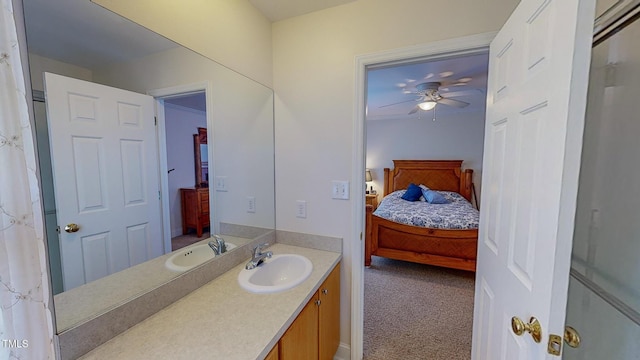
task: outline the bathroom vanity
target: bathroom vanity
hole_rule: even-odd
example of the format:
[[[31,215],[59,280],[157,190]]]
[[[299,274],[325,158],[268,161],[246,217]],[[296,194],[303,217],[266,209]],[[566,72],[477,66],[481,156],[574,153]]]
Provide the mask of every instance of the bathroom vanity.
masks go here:
[[[270,294],[251,293],[241,288],[237,279],[246,262],[242,262],[200,288],[85,355],[81,359],[101,359],[106,358],[129,359],[239,359],[329,359],[333,357],[339,343],[340,252],[328,251],[277,243],[267,249],[276,254],[297,254],[308,258],[314,266],[311,274],[303,283],[289,290]]]

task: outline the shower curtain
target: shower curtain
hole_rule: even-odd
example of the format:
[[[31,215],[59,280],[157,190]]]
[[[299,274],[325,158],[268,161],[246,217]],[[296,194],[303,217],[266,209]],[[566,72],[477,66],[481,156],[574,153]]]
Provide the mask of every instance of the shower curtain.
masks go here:
[[[33,134],[28,111],[24,78],[16,27],[11,0],[0,0],[0,212],[0,359],[54,359],[53,328],[49,301],[50,292],[46,267],[46,256],[43,235],[42,206],[39,192]]]

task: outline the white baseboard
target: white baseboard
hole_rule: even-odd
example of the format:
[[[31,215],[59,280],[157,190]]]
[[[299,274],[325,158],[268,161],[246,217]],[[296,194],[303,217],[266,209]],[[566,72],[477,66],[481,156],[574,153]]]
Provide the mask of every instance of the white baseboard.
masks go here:
[[[336,353],[334,356],[334,360],[351,360],[351,352],[350,345],[345,343],[340,343],[340,344]]]

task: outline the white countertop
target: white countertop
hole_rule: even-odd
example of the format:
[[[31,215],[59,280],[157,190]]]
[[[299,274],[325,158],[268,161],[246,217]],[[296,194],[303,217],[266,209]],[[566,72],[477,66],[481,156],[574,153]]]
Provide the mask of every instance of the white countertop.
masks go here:
[[[275,254],[291,253],[306,256],[313,263],[313,270],[309,278],[295,288],[277,294],[253,294],[242,289],[237,282],[237,275],[244,267],[245,263],[240,264],[207,284],[85,355],[80,359],[215,359],[234,360],[263,359],[275,344],[341,258],[339,253],[318,250],[276,243],[268,249]]]
[[[157,287],[173,279],[183,273],[170,270],[164,265],[165,261],[174,253],[172,252],[83,285],[61,293],[54,296],[57,331],[61,332],[71,328],[91,318],[125,302],[132,298]],[[244,245],[252,240],[226,235],[224,235],[225,240],[237,246]],[[207,238],[188,246],[193,246],[209,242],[212,238]]]

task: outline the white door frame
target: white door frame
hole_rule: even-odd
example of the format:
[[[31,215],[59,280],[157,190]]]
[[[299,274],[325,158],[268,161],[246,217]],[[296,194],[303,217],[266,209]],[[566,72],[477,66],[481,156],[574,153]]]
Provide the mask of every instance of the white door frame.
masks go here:
[[[161,200],[163,228],[163,240],[165,253],[172,252],[171,237],[168,180],[167,150],[166,145],[166,130],[164,104],[164,99],[174,96],[204,91],[206,100],[207,143],[213,144],[213,107],[211,95],[212,91],[210,82],[201,82],[151,90],[146,93],[155,98],[157,123],[158,148],[160,164]],[[214,159],[213,153],[214,147],[209,145],[208,150],[209,159]],[[215,192],[209,197],[210,209],[213,209]],[[215,221],[210,221],[210,232],[215,233],[214,225]],[[215,174],[215,169],[210,167],[211,179]],[[213,211],[209,214],[213,218]]]
[[[434,42],[426,44],[363,55],[356,57],[355,80],[355,98],[353,124],[354,135],[353,144],[353,150],[352,183],[354,194],[358,194],[351,203],[351,211],[354,222],[352,226],[352,239],[350,251],[352,255],[351,264],[351,360],[362,359],[363,353],[364,288],[364,215],[365,153],[366,79],[366,68],[373,65],[384,64],[399,64],[410,61],[423,60],[445,56],[459,56],[488,51],[489,46],[497,31],[469,36]]]

